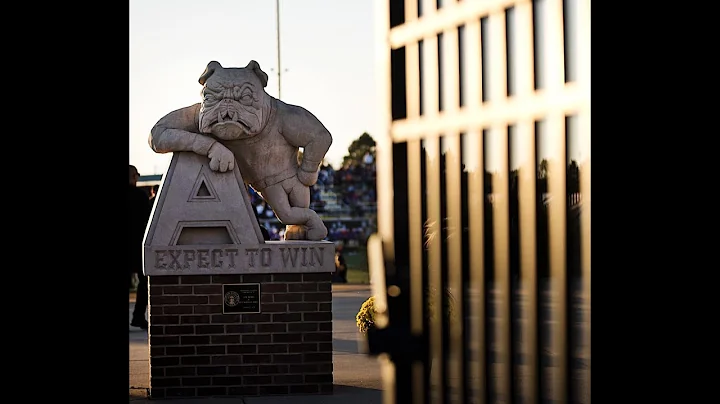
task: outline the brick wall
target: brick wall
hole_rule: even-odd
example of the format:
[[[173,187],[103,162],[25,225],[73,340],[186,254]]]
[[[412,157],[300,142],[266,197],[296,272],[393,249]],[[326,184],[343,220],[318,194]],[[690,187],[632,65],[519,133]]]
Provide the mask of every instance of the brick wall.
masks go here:
[[[332,392],[332,298],[330,273],[289,274],[199,275],[149,276],[150,394],[152,398],[294,394]],[[261,314],[222,314],[222,283],[261,283]]]

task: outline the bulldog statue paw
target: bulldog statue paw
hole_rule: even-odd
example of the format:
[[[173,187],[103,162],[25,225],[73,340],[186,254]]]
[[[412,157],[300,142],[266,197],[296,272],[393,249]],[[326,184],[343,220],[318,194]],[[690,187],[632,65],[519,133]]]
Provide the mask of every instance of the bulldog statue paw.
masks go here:
[[[287,104],[267,94],[264,89],[269,78],[254,59],[243,68],[225,68],[215,61],[210,62],[198,80],[202,87],[202,102],[171,112],[159,120],[150,132],[149,145],[157,153],[189,151],[208,157],[210,170],[231,173],[236,163],[244,179],[272,208],[279,220],[286,225],[286,239],[323,240],[327,235],[327,230],[317,213],[310,209],[310,187],[317,182],[319,166],[332,143],[332,135],[315,116],[300,106]],[[302,161],[297,161],[300,146],[304,149]]]

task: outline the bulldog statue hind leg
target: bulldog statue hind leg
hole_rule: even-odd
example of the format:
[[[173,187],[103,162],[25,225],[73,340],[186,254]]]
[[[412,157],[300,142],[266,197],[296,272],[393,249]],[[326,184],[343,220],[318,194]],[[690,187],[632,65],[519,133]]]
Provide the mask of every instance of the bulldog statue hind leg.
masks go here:
[[[309,188],[317,182],[319,166],[332,143],[332,136],[317,118],[302,107],[288,104],[270,96],[264,91],[268,78],[256,61],[250,61],[245,68],[225,68],[212,60],[198,80],[202,86],[202,102],[169,113],[152,128],[149,140],[150,147],[157,153],[191,151],[208,157],[210,169],[221,172],[231,172],[236,164],[246,182],[260,193],[286,227],[286,239],[323,240],[327,235],[327,230],[319,216],[309,208],[310,202]],[[298,162],[298,151],[303,147],[303,161]]]

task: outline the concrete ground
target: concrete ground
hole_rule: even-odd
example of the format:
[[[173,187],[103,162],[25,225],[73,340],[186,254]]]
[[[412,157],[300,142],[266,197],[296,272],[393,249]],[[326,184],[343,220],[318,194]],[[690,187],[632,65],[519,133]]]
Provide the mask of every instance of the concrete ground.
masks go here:
[[[355,320],[355,316],[362,303],[370,296],[370,287],[366,285],[351,285],[339,284],[333,286],[333,352],[334,374],[334,393],[330,395],[303,395],[283,396],[232,398],[152,400],[153,403],[174,404],[195,404],[215,402],[250,404],[281,404],[285,403],[302,404],[331,404],[335,403],[352,404],[382,404],[381,368],[378,359],[359,353],[359,340]],[[147,397],[147,389],[149,385],[149,372],[147,332],[133,327],[129,327],[129,340],[130,360],[129,364],[130,400],[136,403],[147,403],[151,402]],[[134,295],[130,295],[129,313],[131,317],[134,304]]]

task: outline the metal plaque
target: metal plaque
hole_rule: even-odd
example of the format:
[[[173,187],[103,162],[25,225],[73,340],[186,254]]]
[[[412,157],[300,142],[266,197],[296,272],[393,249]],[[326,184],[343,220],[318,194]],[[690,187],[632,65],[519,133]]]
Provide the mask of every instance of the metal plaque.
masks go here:
[[[223,314],[254,313],[260,313],[260,283],[245,283],[243,284],[223,284]]]

